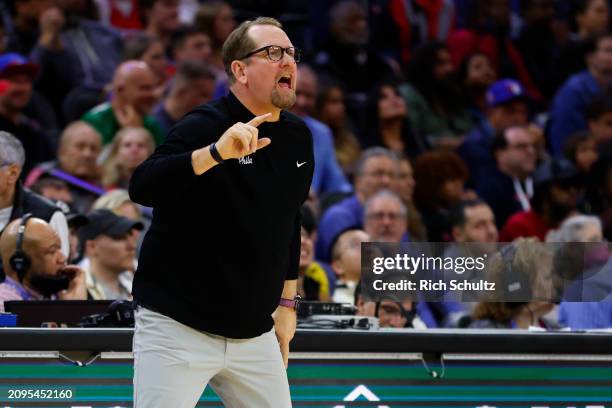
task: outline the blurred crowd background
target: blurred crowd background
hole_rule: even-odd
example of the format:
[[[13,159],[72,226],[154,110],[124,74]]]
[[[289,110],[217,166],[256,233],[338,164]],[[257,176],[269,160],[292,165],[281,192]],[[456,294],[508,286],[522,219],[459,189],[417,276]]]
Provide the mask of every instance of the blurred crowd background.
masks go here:
[[[609,0],[392,0],[350,1],[58,0],[3,0],[0,14],[0,230],[5,229],[0,249],[7,279],[0,286],[0,300],[63,297],[51,286],[30,278],[46,268],[35,259],[46,260],[51,276],[66,262],[79,265],[84,272],[83,289],[73,290],[68,298],[129,299],[139,244],[153,211],[132,202],[126,190],[133,170],[163,142],[170,128],[193,108],[227,94],[230,88],[220,49],[238,23],[262,15],[279,18],[294,45],[301,50],[296,104],[291,111],[302,117],[312,132],[316,164],[311,194],[303,209],[299,291],[308,299],[355,303],[363,314],[377,315],[384,327],[547,327],[595,328],[612,326],[612,302],[519,303],[403,302],[391,300],[368,305],[360,299],[360,243],[370,241],[511,242],[526,268],[537,269],[543,255],[529,249],[531,241],[605,243],[612,235],[612,39]],[[23,244],[34,265],[21,275],[8,266],[17,246],[19,218],[30,212],[49,225],[37,225]],[[612,292],[612,276],[607,249],[585,254],[585,268],[596,270],[605,293]],[[180,271],[168,271],[168,279],[180,279]]]

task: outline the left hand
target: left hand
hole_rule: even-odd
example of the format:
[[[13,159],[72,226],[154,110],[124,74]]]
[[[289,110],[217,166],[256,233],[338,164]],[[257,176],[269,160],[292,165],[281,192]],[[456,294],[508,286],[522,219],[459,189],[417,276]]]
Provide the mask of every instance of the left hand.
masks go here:
[[[275,324],[275,333],[280,346],[282,357],[286,369],[288,367],[289,345],[296,331],[296,311],[292,309],[282,306],[278,306],[273,316]]]
[[[83,269],[75,265],[68,265],[61,269],[70,273],[74,273],[74,278],[71,280],[68,288],[58,293],[58,298],[61,300],[87,300],[87,291],[85,273]]]
[[[134,107],[130,104],[123,106],[117,104],[113,108],[117,121],[121,127],[142,127],[144,118],[138,113]]]
[[[57,50],[62,48],[63,46],[60,35],[62,29],[65,23],[65,19],[64,15],[60,9],[56,7],[52,7],[42,13],[39,18],[40,35],[38,40],[41,46]]]

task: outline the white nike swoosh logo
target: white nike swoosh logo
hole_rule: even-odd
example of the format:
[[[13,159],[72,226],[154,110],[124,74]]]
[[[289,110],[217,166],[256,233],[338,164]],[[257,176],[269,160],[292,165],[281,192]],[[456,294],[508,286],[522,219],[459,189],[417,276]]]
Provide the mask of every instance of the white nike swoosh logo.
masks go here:
[[[296,161],[296,166],[299,168],[308,162],[305,162],[307,161],[300,163]]]

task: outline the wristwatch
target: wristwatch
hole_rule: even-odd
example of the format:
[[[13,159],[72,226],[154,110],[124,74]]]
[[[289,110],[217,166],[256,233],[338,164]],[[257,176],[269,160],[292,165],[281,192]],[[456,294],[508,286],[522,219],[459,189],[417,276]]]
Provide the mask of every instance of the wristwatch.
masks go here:
[[[296,311],[298,310],[299,304],[303,298],[299,295],[297,295],[292,299],[281,298],[279,302],[279,305],[285,307],[293,309]]]

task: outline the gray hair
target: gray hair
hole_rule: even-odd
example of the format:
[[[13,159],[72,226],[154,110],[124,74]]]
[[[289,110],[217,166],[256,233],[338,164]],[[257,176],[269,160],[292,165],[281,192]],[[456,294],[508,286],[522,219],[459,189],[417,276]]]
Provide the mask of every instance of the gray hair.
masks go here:
[[[595,224],[601,231],[602,225],[601,221],[597,216],[583,215],[576,215],[568,218],[561,224],[558,230],[549,233],[546,238],[546,242],[558,242],[562,243],[575,242],[582,242],[581,233],[586,226],[590,224]]]
[[[369,159],[382,156],[390,158],[394,163],[398,164],[399,160],[397,154],[389,149],[382,147],[377,146],[369,148],[363,151],[357,162],[355,166],[355,175],[358,176],[362,175],[364,170],[365,164]]]
[[[406,217],[408,213],[407,207],[406,206],[401,199],[397,194],[389,190],[381,190],[367,200],[364,205],[364,216],[367,217],[370,209],[374,202],[380,199],[390,199],[394,200],[399,204],[400,208],[400,212],[403,217]]]
[[[0,165],[12,164],[16,164],[23,168],[25,161],[25,152],[22,143],[14,136],[10,133],[5,131],[0,131]]]

